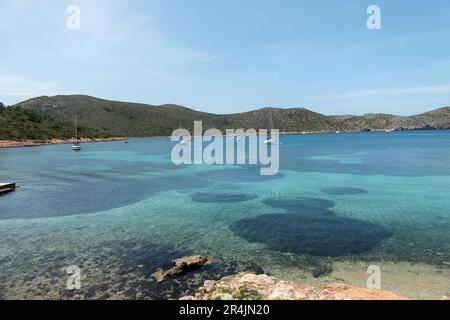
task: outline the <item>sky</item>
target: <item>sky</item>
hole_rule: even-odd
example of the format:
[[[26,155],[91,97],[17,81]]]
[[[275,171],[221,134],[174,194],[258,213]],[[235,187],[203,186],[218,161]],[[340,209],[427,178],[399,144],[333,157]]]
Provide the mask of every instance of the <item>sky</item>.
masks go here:
[[[404,115],[415,114],[450,105],[450,2],[446,0],[370,0],[321,0],[313,1],[291,0],[5,0],[0,0],[0,101],[9,105],[40,95],[83,94],[109,99],[158,105],[172,103],[212,113],[235,113],[268,106],[287,108],[302,107],[326,114],[390,113]],[[381,30],[367,29],[367,7],[377,4],[381,11]],[[80,30],[67,28],[68,5],[77,5],[81,10]]]

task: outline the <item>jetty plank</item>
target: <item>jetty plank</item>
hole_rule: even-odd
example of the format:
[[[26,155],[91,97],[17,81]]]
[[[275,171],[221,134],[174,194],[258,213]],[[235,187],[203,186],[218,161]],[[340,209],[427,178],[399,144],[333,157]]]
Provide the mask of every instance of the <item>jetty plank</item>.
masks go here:
[[[16,184],[14,183],[0,183],[0,194],[12,191],[16,189]]]

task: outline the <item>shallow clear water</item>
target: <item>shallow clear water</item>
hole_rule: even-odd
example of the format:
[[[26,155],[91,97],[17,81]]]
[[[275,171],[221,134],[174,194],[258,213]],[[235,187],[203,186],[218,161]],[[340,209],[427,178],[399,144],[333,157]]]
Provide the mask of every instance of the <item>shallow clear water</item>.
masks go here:
[[[81,153],[73,153],[67,145],[0,150],[0,181],[15,181],[20,187],[14,192],[0,197],[0,298],[111,298],[144,299],[176,298],[183,294],[190,293],[206,279],[214,279],[244,270],[265,272],[289,279],[314,282],[311,270],[325,263],[330,265],[387,264],[401,265],[407,261],[414,272],[414,266],[429,266],[438,276],[447,274],[450,262],[450,131],[426,131],[420,132],[323,134],[281,136],[281,172],[275,177],[262,177],[255,166],[173,166],[169,156],[173,145],[167,138],[135,139],[126,144],[118,142],[85,144]],[[170,259],[188,254],[202,254],[213,260],[212,264],[186,276],[157,283],[150,276],[156,268],[169,265]],[[77,264],[82,270],[82,289],[74,292],[66,290],[66,267]],[[450,279],[443,277],[436,292],[443,295],[450,293]],[[429,297],[425,280],[415,291],[413,297]],[[352,281],[325,275],[325,282]],[[428,276],[417,271],[415,278]],[[395,291],[395,285],[387,288]]]

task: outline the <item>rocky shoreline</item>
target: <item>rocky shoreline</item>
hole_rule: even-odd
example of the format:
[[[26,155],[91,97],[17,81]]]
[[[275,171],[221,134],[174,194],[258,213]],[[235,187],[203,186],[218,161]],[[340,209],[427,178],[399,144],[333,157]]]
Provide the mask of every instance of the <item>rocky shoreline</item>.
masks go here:
[[[297,283],[293,281],[280,280],[275,277],[248,271],[236,274],[227,276],[215,281],[211,280],[206,280],[202,287],[198,288],[195,294],[181,297],[180,300],[296,300],[408,300],[406,298],[387,291],[365,289],[340,283],[338,284],[328,284],[320,289],[309,285]],[[167,269],[159,268],[152,275],[153,279],[159,283],[169,278],[183,276],[213,262],[200,255],[194,256],[186,256],[172,260],[172,266]]]
[[[198,289],[195,295],[191,296],[184,296],[179,300],[406,300],[408,299],[387,291],[366,289],[344,284],[329,284],[321,288],[317,288],[305,284],[301,284],[291,281],[280,280],[275,277],[264,274],[257,274],[253,272],[242,272],[237,274],[225,277],[217,281],[206,280],[203,286]],[[207,264],[212,263],[205,257],[197,255],[195,256],[187,256],[172,260],[172,267],[166,270],[162,269],[158,269],[152,276],[158,283],[169,277],[185,275],[186,273],[191,272]]]
[[[296,283],[291,281],[284,281],[264,274],[260,275],[254,273],[245,272],[226,277],[218,281],[205,281],[203,287],[199,288],[195,296],[185,296],[179,300],[407,300],[407,298],[402,297],[387,291],[365,289],[343,284],[330,284],[322,288],[317,288],[303,284]]]
[[[0,140],[0,148],[11,148],[30,147],[50,145],[71,144],[75,142],[75,139],[51,139],[47,140],[25,140],[21,141],[9,140]],[[361,131],[362,130],[357,130],[329,131],[309,131],[299,132],[295,131],[291,132],[280,132],[280,135],[302,135],[319,134],[342,133],[350,133],[373,132],[385,132],[408,131],[441,130],[447,130],[449,129],[429,128],[419,128],[399,128],[387,130],[381,129],[376,129]],[[109,138],[80,138],[79,141],[81,143],[104,142],[119,141],[123,141],[128,140],[128,138],[122,137],[113,137]],[[167,136],[162,136],[159,135],[155,136],[139,137],[141,138],[167,138]]]
[[[4,140],[0,140],[0,148],[11,148],[32,147],[39,146],[52,145],[71,144],[75,142],[75,139],[70,139],[66,140],[60,139],[52,139],[48,140],[26,140],[22,141]],[[83,143],[104,142],[123,141],[127,140],[127,138],[119,137],[112,137],[110,138],[80,138],[78,142]]]

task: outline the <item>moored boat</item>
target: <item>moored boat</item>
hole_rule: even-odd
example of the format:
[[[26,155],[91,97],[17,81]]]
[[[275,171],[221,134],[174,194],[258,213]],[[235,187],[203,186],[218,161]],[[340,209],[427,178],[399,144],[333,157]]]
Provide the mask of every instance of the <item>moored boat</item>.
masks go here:
[[[16,184],[14,183],[0,183],[0,194],[1,194],[13,191],[16,189]]]
[[[75,119],[75,134],[76,138],[75,138],[76,140],[74,144],[72,146],[72,150],[77,152],[81,151],[81,146],[79,142],[78,136],[77,119]]]

